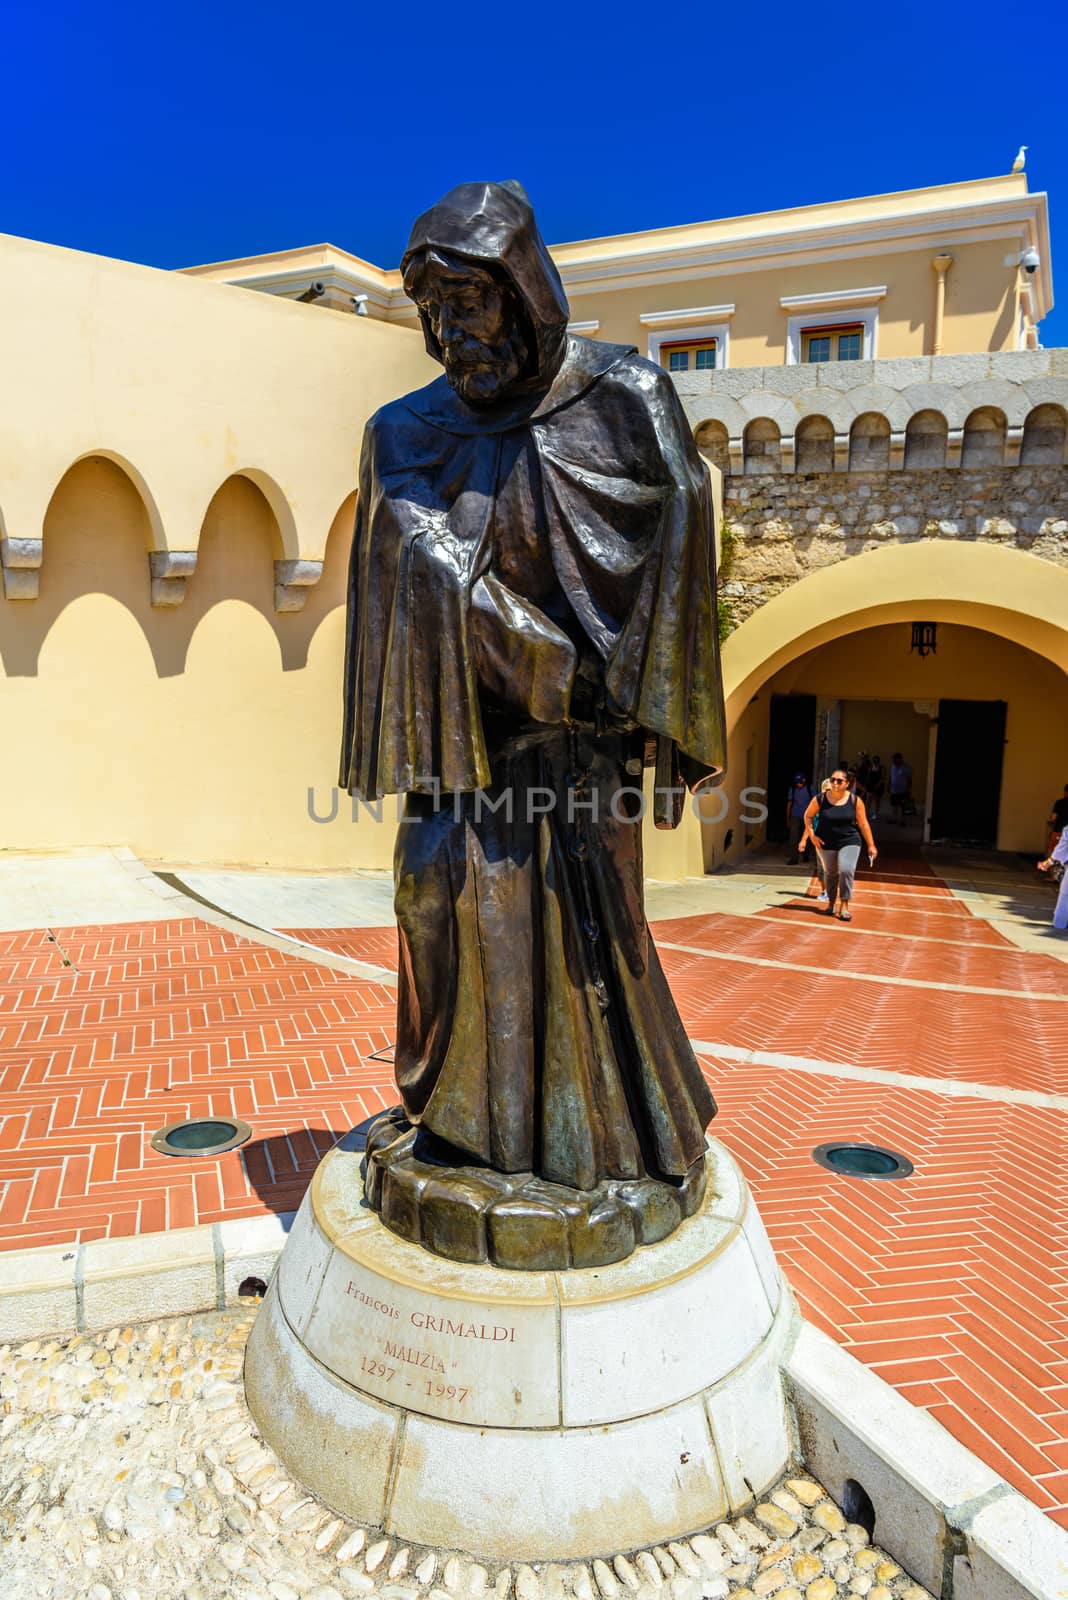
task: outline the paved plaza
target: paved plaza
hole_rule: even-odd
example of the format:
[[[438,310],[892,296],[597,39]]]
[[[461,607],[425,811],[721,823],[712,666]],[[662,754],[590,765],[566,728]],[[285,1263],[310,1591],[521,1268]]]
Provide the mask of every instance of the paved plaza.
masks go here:
[[[852,926],[830,920],[804,892],[807,878],[770,853],[729,874],[648,890],[663,965],[720,1107],[713,1131],[740,1161],[804,1314],[938,1420],[1002,1476],[1068,1528],[1068,1184],[1062,1156],[1068,1134],[1068,938],[1051,932],[1052,891],[1017,858],[901,849],[861,876]],[[295,1210],[317,1162],[340,1134],[391,1102],[396,945],[385,878],[146,867],[126,851],[0,856],[0,1140],[0,1248],[11,1251]],[[175,1160],[151,1151],[148,1137],[169,1121],[231,1112],[250,1122],[254,1135],[242,1149],[214,1158]],[[834,1175],[812,1161],[814,1147],[837,1138],[874,1142],[907,1155],[916,1171],[902,1182],[870,1182]]]

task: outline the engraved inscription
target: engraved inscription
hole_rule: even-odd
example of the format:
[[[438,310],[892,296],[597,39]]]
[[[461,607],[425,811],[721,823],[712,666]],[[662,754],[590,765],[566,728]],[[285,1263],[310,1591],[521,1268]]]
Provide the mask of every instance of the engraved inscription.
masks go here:
[[[371,1397],[420,1413],[480,1425],[540,1427],[553,1424],[560,1414],[556,1362],[544,1356],[554,1348],[555,1317],[552,1305],[539,1299],[529,1306],[520,1299],[499,1301],[434,1294],[433,1289],[392,1279],[338,1253],[303,1333],[309,1349],[327,1368]]]
[[[460,1317],[451,1317],[416,1308],[405,1314],[393,1302],[367,1293],[350,1278],[344,1292],[375,1317],[369,1321],[360,1318],[360,1331],[369,1336],[375,1348],[359,1352],[359,1373],[369,1389],[378,1393],[383,1386],[392,1393],[415,1390],[420,1397],[461,1407],[475,1390],[473,1385],[448,1381],[449,1373],[459,1366],[457,1359],[447,1362],[444,1354],[394,1336],[377,1337],[378,1317],[391,1324],[406,1322],[419,1333],[444,1335],[448,1340],[472,1341],[497,1345],[516,1343],[516,1329],[513,1325],[479,1322]],[[433,1375],[418,1382],[407,1369],[412,1369]]]
[[[385,1351],[387,1357],[443,1374],[446,1370],[444,1361],[428,1352],[420,1351],[412,1347],[408,1347],[386,1340]]]
[[[399,1309],[388,1302],[380,1300],[366,1294],[355,1284],[350,1279],[345,1292],[370,1309],[397,1320],[400,1316]]]

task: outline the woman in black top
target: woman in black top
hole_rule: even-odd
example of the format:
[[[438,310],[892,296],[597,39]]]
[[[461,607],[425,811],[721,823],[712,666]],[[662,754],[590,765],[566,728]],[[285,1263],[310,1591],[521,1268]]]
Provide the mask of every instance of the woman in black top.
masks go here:
[[[828,900],[827,914],[835,915],[836,901],[840,902],[839,917],[846,922],[852,920],[849,908],[861,846],[866,845],[871,865],[878,855],[863,799],[850,792],[847,772],[837,767],[831,776],[829,790],[813,800],[805,812],[806,840],[811,837],[822,859]],[[819,813],[818,833],[813,832],[812,823]]]

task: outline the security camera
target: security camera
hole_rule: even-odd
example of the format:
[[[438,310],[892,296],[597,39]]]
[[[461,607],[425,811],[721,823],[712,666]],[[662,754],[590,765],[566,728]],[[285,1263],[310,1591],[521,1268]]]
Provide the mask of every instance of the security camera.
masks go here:
[[[1029,275],[1034,275],[1040,264],[1040,258],[1037,249],[1032,245],[1022,252],[1019,259],[1019,263]]]
[[[366,317],[369,315],[368,304],[369,295],[365,294],[350,296],[350,300],[353,307],[354,313],[358,316]]]

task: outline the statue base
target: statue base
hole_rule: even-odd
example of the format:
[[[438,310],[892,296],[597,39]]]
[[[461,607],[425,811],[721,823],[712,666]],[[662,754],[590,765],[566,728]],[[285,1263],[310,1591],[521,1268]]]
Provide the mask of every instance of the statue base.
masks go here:
[[[606,1180],[590,1191],[576,1190],[535,1177],[532,1173],[505,1174],[474,1165],[420,1128],[412,1127],[399,1107],[383,1113],[368,1130],[364,1168],[365,1198],[389,1230],[437,1255],[470,1263],[489,1263],[505,1269],[551,1271],[602,1266],[626,1259],[637,1246],[661,1242],[698,1209],[705,1190],[706,1166],[702,1158],[677,1182],[649,1177],[624,1181]]]
[[[411,1542],[499,1561],[588,1558],[691,1534],[750,1504],[778,1479],[793,1451],[779,1364],[795,1311],[739,1168],[722,1146],[710,1140],[703,1201],[668,1238],[608,1267],[560,1272],[513,1271],[444,1260],[390,1233],[362,1200],[359,1153],[342,1141],[317,1168],[250,1336],[244,1372],[248,1404],[260,1430],[293,1477],[340,1515]]]

